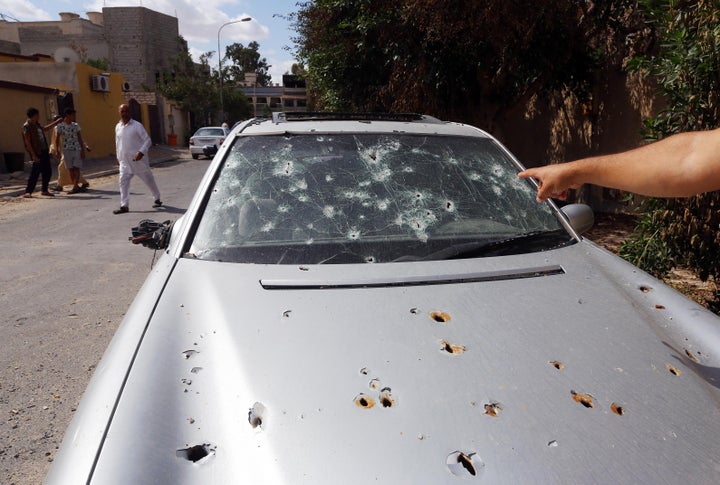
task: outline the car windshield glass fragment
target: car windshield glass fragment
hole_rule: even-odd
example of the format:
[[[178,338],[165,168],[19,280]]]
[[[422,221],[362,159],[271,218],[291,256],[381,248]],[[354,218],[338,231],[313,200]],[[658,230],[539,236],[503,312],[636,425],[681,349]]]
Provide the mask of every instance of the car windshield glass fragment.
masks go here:
[[[516,166],[500,146],[486,138],[398,134],[367,134],[287,135],[238,137],[226,155],[207,202],[189,252],[195,258],[219,261],[274,264],[370,263],[480,257],[544,251],[572,243],[574,239],[562,227],[549,206],[535,202],[535,190],[525,181],[518,178]]]

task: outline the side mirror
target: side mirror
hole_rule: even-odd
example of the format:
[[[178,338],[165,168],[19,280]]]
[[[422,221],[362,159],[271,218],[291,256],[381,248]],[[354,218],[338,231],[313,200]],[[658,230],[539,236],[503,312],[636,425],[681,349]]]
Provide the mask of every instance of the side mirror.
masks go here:
[[[594,214],[591,208],[585,204],[569,204],[561,207],[561,210],[573,228],[580,234],[582,234],[590,230],[594,224]]]
[[[134,244],[140,244],[151,249],[158,250],[167,248],[169,242],[173,224],[169,220],[160,223],[150,220],[141,220],[137,226],[132,228],[132,236],[128,239]]]

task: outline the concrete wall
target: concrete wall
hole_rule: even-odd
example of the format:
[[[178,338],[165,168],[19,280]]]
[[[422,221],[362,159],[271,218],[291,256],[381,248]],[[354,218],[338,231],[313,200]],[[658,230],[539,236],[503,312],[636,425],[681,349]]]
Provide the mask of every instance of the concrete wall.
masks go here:
[[[21,54],[30,55],[39,53],[53,56],[59,48],[73,48],[78,52],[79,60],[94,59],[108,57],[108,47],[105,38],[103,25],[96,23],[72,13],[60,13],[60,21],[12,22],[0,21],[0,40],[18,43]]]
[[[189,118],[186,112],[180,109],[162,97],[162,110],[165,114],[165,118],[164,123],[166,131],[166,138],[173,133],[177,137],[176,142],[177,146],[186,146],[190,136],[192,136],[192,133],[190,133]]]
[[[65,91],[76,92],[78,88],[78,81],[76,67],[76,63],[32,62],[0,62],[0,80],[3,80],[32,85],[49,87]]]
[[[132,90],[155,90],[156,76],[164,70],[169,70],[179,51],[178,36],[178,19],[143,7],[104,7],[101,12],[87,12],[87,20],[74,13],[62,12],[58,21],[20,22],[0,21],[0,46],[6,46],[5,51],[27,55],[42,53],[52,57],[74,52],[78,55],[71,62],[107,58],[113,71],[123,73]]]
[[[156,83],[156,75],[165,70],[169,70],[179,51],[179,46],[177,40],[179,35],[177,18],[141,7],[114,7],[112,8],[103,8],[103,14],[106,39],[110,47],[109,57],[113,70],[124,73],[133,90],[154,90]]]
[[[0,39],[0,52],[3,52],[15,54],[20,54],[20,44],[16,42],[9,41]]]
[[[525,166],[530,167],[573,160],[601,154],[614,153],[639,146],[644,142],[641,133],[644,119],[655,115],[663,106],[663,100],[657,96],[656,87],[648,79],[611,67],[599,74],[599,81],[590,106],[584,104],[569,92],[543,95],[523,100],[511,108],[499,110],[495,107],[478,107],[473,118],[466,121],[487,131],[497,137]],[[595,186],[586,185],[578,191],[570,191],[569,200],[588,203],[596,210],[609,212],[625,210],[624,193]]]

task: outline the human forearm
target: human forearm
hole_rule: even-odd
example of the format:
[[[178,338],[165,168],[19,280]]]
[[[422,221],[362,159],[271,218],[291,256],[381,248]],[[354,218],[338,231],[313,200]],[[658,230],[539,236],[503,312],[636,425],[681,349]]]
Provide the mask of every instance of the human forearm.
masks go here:
[[[583,183],[588,183],[632,192],[638,194],[659,197],[682,197],[713,190],[720,189],[720,130],[679,134],[636,149],[612,155],[592,157],[572,162],[552,165],[527,170],[520,173],[521,178],[533,177],[539,181],[538,200],[544,200],[550,197],[564,198],[568,189],[580,187]]]
[[[597,157],[579,161],[579,176],[584,182],[623,190],[643,195],[658,197],[685,197],[708,191],[720,189],[720,129],[716,132],[693,132],[678,134],[648,145],[632,150],[614,155]]]

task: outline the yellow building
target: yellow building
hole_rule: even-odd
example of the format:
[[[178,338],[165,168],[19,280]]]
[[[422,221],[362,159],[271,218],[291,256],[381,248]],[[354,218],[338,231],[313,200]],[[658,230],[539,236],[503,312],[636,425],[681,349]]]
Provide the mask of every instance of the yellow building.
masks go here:
[[[77,112],[77,121],[82,127],[83,137],[93,149],[93,156],[106,156],[115,152],[113,128],[118,119],[118,106],[123,103],[123,85],[125,81],[121,74],[104,72],[83,63],[46,61],[45,56],[22,56],[0,53],[0,80],[17,84],[54,89],[56,96],[49,95],[43,106],[36,106],[38,102],[30,99],[20,90],[13,104],[21,103],[22,107],[13,108],[19,112],[5,112],[12,117],[5,126],[18,125],[18,134],[25,117],[25,111],[30,105],[41,110],[41,122],[51,120],[54,115],[59,113],[71,105]],[[13,99],[9,96],[3,96],[4,100]],[[0,150],[7,150],[4,146],[0,145]]]

